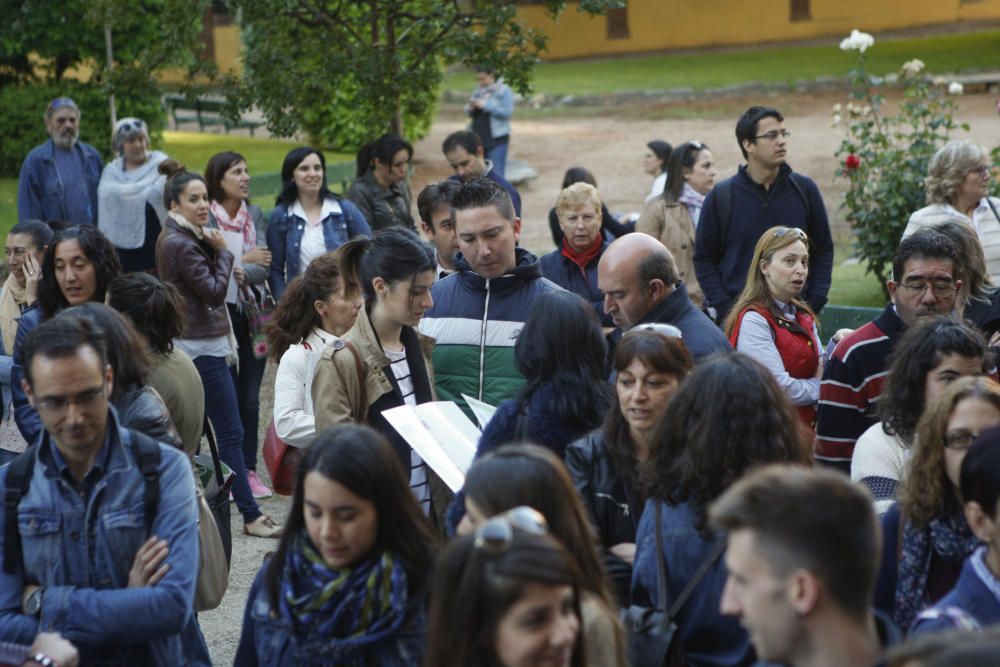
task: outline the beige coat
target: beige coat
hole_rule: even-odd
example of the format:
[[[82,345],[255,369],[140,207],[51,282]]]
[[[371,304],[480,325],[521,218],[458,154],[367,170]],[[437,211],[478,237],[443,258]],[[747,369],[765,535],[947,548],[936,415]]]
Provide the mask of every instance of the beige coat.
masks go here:
[[[674,257],[680,277],[686,284],[690,299],[699,308],[703,306],[704,296],[696,277],[693,260],[695,237],[695,227],[686,206],[678,202],[667,202],[661,196],[645,204],[634,231],[645,233],[661,241]]]

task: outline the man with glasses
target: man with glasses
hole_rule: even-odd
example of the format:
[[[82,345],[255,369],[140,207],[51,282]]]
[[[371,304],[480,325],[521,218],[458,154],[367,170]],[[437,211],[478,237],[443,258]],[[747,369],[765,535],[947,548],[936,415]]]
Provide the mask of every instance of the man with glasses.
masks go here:
[[[886,379],[889,355],[902,332],[918,318],[927,315],[947,315],[953,312],[962,282],[957,274],[958,249],[947,236],[931,229],[923,229],[900,242],[893,263],[893,279],[886,283],[891,301],[880,316],[840,340],[826,366],[821,383],[817,420],[816,460],[849,472],[855,443],[864,431],[878,420],[874,410]]]
[[[32,448],[0,470],[0,495],[5,499],[0,519],[3,565],[0,575],[0,642],[30,643],[38,632],[58,632],[79,648],[81,664],[185,665],[193,642],[202,641],[192,611],[199,564],[197,514],[193,473],[184,453],[121,427],[109,402],[114,374],[107,362],[103,332],[87,319],[64,313],[38,326],[24,341],[25,391],[42,420],[44,431]]]
[[[51,139],[31,150],[20,169],[17,206],[19,219],[58,220],[72,224],[96,224],[98,208],[97,191],[103,168],[103,163],[97,150],[89,144],[78,141],[79,131],[80,111],[73,99],[63,97],[52,100],[44,114],[45,127]]]
[[[811,242],[809,279],[801,295],[817,314],[826,303],[831,282],[834,248],[825,206],[818,188],[810,178],[794,172],[786,162],[787,144],[790,133],[783,125],[784,117],[777,109],[755,106],[747,110],[736,123],[736,138],[747,164],[740,167],[736,175],[720,182],[709,192],[704,202],[697,227],[694,255],[695,272],[707,305],[715,310],[717,321],[721,323],[744,287],[756,243],[765,231],[774,226],[795,227],[804,230]]]

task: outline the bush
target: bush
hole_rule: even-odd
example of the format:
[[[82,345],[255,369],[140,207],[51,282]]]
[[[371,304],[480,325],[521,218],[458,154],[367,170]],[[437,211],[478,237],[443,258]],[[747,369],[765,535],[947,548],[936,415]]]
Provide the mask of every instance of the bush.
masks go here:
[[[836,153],[841,165],[836,175],[849,179],[849,185],[843,204],[854,233],[856,254],[865,262],[867,271],[874,274],[884,287],[891,271],[891,262],[910,215],[925,205],[924,180],[930,158],[938,148],[947,142],[951,131],[968,125],[958,125],[953,121],[954,105],[941,80],[932,83],[922,71],[925,65],[917,59],[904,64],[898,78],[904,89],[901,110],[893,117],[882,113],[884,96],[876,92],[886,81],[866,73],[864,50],[875,43],[870,39],[863,48],[860,41],[848,39],[840,46],[845,50],[858,50],[858,66],[850,72],[853,86],[845,109],[839,104],[833,108],[834,125],[844,125],[847,134]]]
[[[17,178],[22,162],[30,150],[48,139],[43,117],[47,105],[56,97],[65,96],[72,98],[81,110],[80,140],[93,145],[107,162],[112,157],[110,113],[107,95],[100,86],[67,80],[58,83],[50,82],[3,86],[0,90],[0,144],[0,176]],[[149,125],[152,145],[162,145],[162,134],[166,124],[166,115],[161,103],[158,89],[153,84],[144,89],[125,96],[119,94],[116,98],[118,117],[135,116],[144,120]]]

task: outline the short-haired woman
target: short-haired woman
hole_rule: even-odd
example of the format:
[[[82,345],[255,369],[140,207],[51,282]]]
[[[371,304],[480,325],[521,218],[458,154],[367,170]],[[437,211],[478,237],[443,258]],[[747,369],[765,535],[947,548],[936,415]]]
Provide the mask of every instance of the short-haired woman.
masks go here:
[[[162,195],[165,178],[158,170],[158,165],[168,158],[162,151],[149,151],[150,140],[147,124],[139,118],[130,117],[121,119],[115,124],[112,144],[117,157],[104,167],[98,189],[98,228],[111,242],[117,250],[124,272],[155,271],[155,245],[167,212],[163,206]]]
[[[324,155],[319,150],[301,146],[289,152],[284,159],[281,172],[282,190],[277,199],[267,231],[267,244],[272,253],[269,281],[274,298],[280,299],[287,283],[302,272],[313,259],[335,249],[352,238],[359,236],[371,237],[371,230],[363,215],[354,203],[330,192],[327,186]]]
[[[401,225],[415,231],[415,226],[411,211],[412,196],[408,182],[408,170],[413,154],[413,146],[397,135],[389,133],[361,147],[356,159],[356,178],[348,189],[347,198],[358,207],[373,231],[396,225]]]
[[[928,165],[928,175],[925,180],[927,206],[918,210],[911,215],[903,234],[903,239],[920,228],[934,225],[949,219],[961,220],[976,232],[982,245],[990,277],[1000,277],[1000,198],[988,196],[989,186],[992,176],[992,166],[989,154],[984,148],[968,140],[948,142],[933,155]]]
[[[634,231],[634,222],[620,222],[608,209],[603,202],[601,206],[600,226],[603,237],[609,242],[623,235]],[[590,170],[580,166],[570,168],[565,172],[560,191],[561,193],[571,186],[578,183],[584,183],[588,184],[596,189],[598,186],[596,178]],[[558,216],[557,207],[552,207],[549,212],[549,225],[554,245],[558,248],[562,247],[564,233]]]

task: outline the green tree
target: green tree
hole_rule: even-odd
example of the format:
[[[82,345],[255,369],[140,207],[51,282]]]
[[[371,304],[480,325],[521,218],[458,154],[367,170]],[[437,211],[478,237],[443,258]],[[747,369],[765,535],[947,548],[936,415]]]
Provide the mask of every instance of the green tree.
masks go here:
[[[228,81],[232,114],[255,105],[264,112],[270,132],[286,137],[303,128],[313,140],[336,147],[353,147],[388,130],[414,138],[422,136],[430,125],[445,67],[455,64],[492,66],[517,91],[528,93],[534,65],[546,46],[547,36],[516,21],[516,0],[227,0],[239,14],[245,42],[243,77]],[[581,0],[578,10],[594,14],[625,5],[623,0]],[[566,1],[543,0],[547,14],[555,18],[565,9]]]

